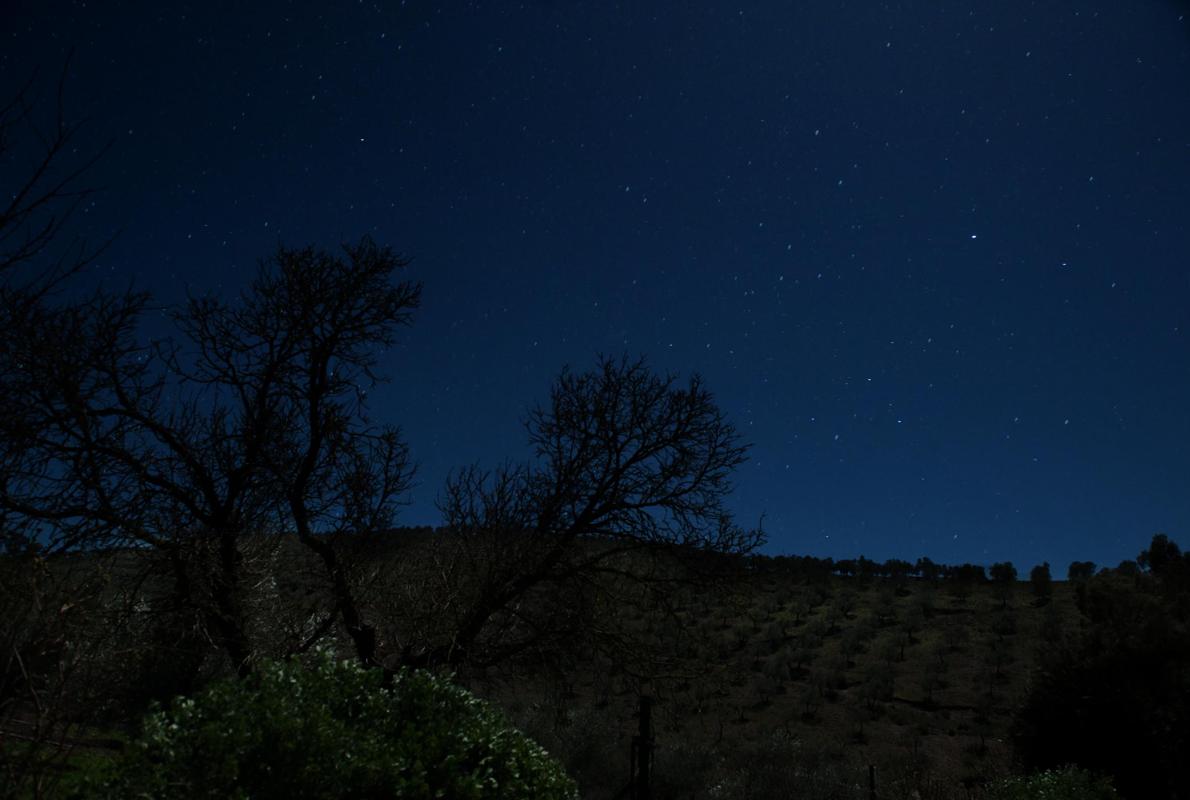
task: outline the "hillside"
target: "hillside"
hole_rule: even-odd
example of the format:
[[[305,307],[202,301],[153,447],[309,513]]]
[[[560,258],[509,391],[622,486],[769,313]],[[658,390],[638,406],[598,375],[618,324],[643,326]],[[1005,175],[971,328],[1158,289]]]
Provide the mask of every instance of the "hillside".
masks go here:
[[[1057,640],[1080,620],[1071,585],[1057,582],[1050,602],[1038,603],[1026,583],[961,585],[923,580],[826,576],[811,580],[763,560],[735,591],[704,593],[688,589],[670,610],[619,614],[615,622],[651,638],[659,650],[674,655],[664,672],[636,674],[610,661],[574,659],[572,673],[516,671],[482,683],[481,690],[505,706],[517,721],[564,760],[588,797],[614,797],[626,783],[639,693],[654,697],[657,796],[694,797],[709,796],[788,797],[867,796],[868,765],[875,765],[880,797],[966,797],[968,789],[1010,771],[1012,756],[1008,738],[1012,717],[1026,692],[1041,642]]]
[[[538,591],[491,623],[494,641],[529,625],[557,626],[534,647],[487,665],[471,661],[437,668],[491,701],[563,763],[587,799],[626,797],[642,695],[652,702],[655,798],[869,798],[872,778],[880,800],[981,797],[989,782],[1031,769],[1012,744],[1025,702],[1062,655],[1074,688],[1050,699],[1071,718],[1065,725],[1042,733],[1064,740],[1060,763],[1076,759],[1086,767],[1095,747],[1123,747],[1126,764],[1158,757],[1167,776],[1182,739],[1188,692],[1178,666],[1189,663],[1185,628],[1190,612],[1190,563],[1163,537],[1154,537],[1154,547],[1114,571],[1076,563],[1076,579],[1037,586],[1017,580],[988,580],[982,568],[821,561],[805,558],[695,556],[670,548],[633,553],[595,584]],[[26,769],[23,743],[41,737],[50,779],[79,754],[109,752],[151,702],[194,690],[231,670],[222,654],[205,644],[172,598],[168,576],[146,550],[0,560],[5,642],[21,648],[23,662],[4,673],[0,730],[12,746],[1,760],[7,769]],[[378,546],[365,540],[341,543],[368,589],[367,613],[388,645],[432,643],[455,625],[448,600],[471,587],[467,570],[438,585],[433,571],[451,551],[451,540],[429,531],[405,531]],[[250,610],[260,646],[284,653],[303,639],[321,642],[351,658],[351,642],[341,629],[319,625],[309,610],[329,602],[304,550],[279,540],[261,543]],[[1079,718],[1084,692],[1101,693],[1091,717]],[[39,714],[20,689],[32,685],[50,713]],[[1101,650],[1109,655],[1101,666],[1078,672]]]

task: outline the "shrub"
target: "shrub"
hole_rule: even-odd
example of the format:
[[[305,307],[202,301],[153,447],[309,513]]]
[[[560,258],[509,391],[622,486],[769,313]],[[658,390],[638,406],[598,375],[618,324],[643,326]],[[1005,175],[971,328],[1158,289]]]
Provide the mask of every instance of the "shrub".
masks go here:
[[[444,797],[489,800],[526,797],[574,798],[575,786],[549,754],[511,726],[500,714],[465,690],[425,671],[402,670],[386,688],[380,671],[318,653],[309,669],[295,660],[263,663],[250,678],[215,683],[194,697],[176,699],[169,708],[148,714],[141,734],[116,761],[83,777],[78,795],[89,798],[159,797],[282,798],[387,797],[416,798]]]
[[[1025,777],[1015,777],[998,781],[989,788],[988,800],[1117,800],[1119,796],[1108,779],[1097,776],[1085,770],[1072,766],[1067,766],[1061,769],[1044,771]]]

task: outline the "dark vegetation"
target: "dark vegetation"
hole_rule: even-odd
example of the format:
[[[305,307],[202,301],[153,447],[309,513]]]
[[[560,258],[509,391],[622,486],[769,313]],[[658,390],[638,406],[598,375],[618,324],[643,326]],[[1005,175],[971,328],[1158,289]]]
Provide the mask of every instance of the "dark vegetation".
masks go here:
[[[459,664],[455,680],[489,700],[561,762],[588,797],[612,797],[625,787],[639,695],[653,697],[656,745],[653,784],[656,797],[746,796],[866,797],[868,764],[875,765],[880,797],[977,797],[999,779],[1074,764],[1112,778],[1122,797],[1183,797],[1178,758],[1186,744],[1185,560],[1145,571],[1100,570],[1090,578],[1053,583],[1044,599],[1019,581],[1007,593],[989,580],[964,585],[958,568],[941,567],[931,581],[914,566],[792,557],[709,557],[696,561],[668,549],[634,555],[641,562],[606,575],[586,618],[587,636],[562,639],[494,664]],[[154,556],[144,549],[79,556],[8,556],[5,577],[6,637],[27,672],[11,669],[4,677],[5,766],[13,777],[31,769],[47,789],[71,785],[69,766],[119,752],[140,712],[177,691],[176,671],[186,669],[191,692],[235,671],[227,655],[209,644],[187,658],[152,635],[162,621],[153,601],[169,582],[130,582]],[[337,545],[361,568],[413,578],[418,564],[429,574],[441,565],[440,546],[454,547],[448,530],[395,529]],[[408,631],[383,611],[397,601],[379,589],[362,606],[386,638]],[[542,619],[556,613],[570,623],[574,612],[544,590],[526,601]],[[276,560],[310,561],[297,540],[278,546]],[[668,588],[643,590],[628,576],[646,568]],[[299,598],[321,590],[314,581],[267,591]],[[321,644],[351,654],[350,635],[330,631]],[[636,592],[663,594],[665,603],[625,602]],[[48,712],[37,749],[32,746],[38,710]],[[89,600],[80,590],[104,584]],[[62,611],[72,595],[84,603]]]
[[[429,797],[564,800],[573,796],[574,786],[561,767],[537,746],[507,724],[499,713],[447,680],[423,670],[401,671],[384,686],[384,674],[354,661],[336,661],[329,652],[319,651],[307,662],[262,663],[248,678],[217,681],[193,698],[182,698],[145,719],[141,736],[114,759],[75,776],[69,794],[117,799],[133,797],[308,798],[367,797]]]
[[[400,431],[367,416],[379,358],[419,306],[420,285],[401,278],[407,260],[367,239],[336,252],[280,247],[239,298],[196,297],[171,313],[176,337],[145,341],[140,326],[151,299],[135,291],[86,290],[81,279],[99,249],[64,240],[64,223],[89,191],[82,183],[91,159],[75,160],[77,131],[56,108],[42,124],[29,90],[0,111],[0,145],[8,206],[0,214],[0,629],[0,796],[224,793],[269,782],[253,769],[301,775],[302,765],[321,764],[303,796],[367,795],[426,768],[408,797],[444,792],[494,798],[523,778],[525,795],[569,791],[547,758],[449,680],[489,699],[563,764],[586,797],[623,797],[639,697],[652,697],[655,715],[652,790],[655,797],[863,797],[874,766],[881,798],[1032,797],[1042,785],[1111,796],[1096,773],[1107,773],[1125,798],[1186,797],[1177,759],[1186,749],[1190,561],[1163,535],[1133,561],[1105,571],[1077,561],[1061,583],[1041,564],[1021,583],[1015,566],[758,556],[761,531],[739,528],[723,509],[731,474],[747,450],[701,381],[656,374],[643,361],[601,357],[590,371],[564,370],[525,424],[533,459],[497,469],[462,468],[442,490],[443,526],[410,531],[392,522],[414,474]],[[351,668],[326,661],[327,651],[352,660]],[[280,692],[278,675],[304,689]]]
[[[1190,557],[1164,535],[1157,535],[1136,560],[1088,578],[1091,569],[1081,568],[1072,584],[1081,614],[1081,634],[1046,647],[1028,699],[1013,731],[1025,766],[1046,767],[1073,762],[1095,767],[1112,774],[1124,797],[1187,797],[1190,786],[1182,765],[1190,746]]]
[[[707,786],[722,786],[726,797],[867,797],[867,765],[876,764],[881,797],[964,797],[987,790],[1008,775],[1054,770],[1044,781],[1015,783],[1015,798],[1029,786],[1098,785],[1090,775],[1109,775],[1123,797],[1185,797],[1187,789],[1177,758],[1186,748],[1186,646],[1187,560],[1180,555],[1155,571],[1131,572],[1131,562],[1075,581],[1035,585],[969,579],[970,567],[942,567],[934,580],[920,577],[924,561],[904,572],[903,563],[845,562],[794,557],[752,557],[730,594],[680,593],[675,622],[659,614],[629,616],[632,624],[654,630],[658,643],[682,630],[690,644],[688,672],[641,679],[598,664],[567,673],[553,692],[570,698],[564,718],[554,718],[559,702],[545,689],[530,697],[519,683],[496,693],[522,723],[564,760],[585,789],[595,796],[612,796],[621,779],[612,769],[617,748],[591,753],[591,730],[619,731],[625,754],[636,692],[653,694],[660,719],[656,779],[669,796],[702,796]],[[1177,548],[1160,535],[1138,560]],[[1086,773],[1061,773],[1071,763]],[[545,687],[549,676],[542,674],[532,684]]]

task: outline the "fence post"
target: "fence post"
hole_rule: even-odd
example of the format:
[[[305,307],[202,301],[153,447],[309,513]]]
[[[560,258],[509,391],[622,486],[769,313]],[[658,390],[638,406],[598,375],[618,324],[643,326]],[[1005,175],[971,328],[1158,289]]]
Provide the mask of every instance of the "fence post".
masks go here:
[[[877,800],[876,785],[875,769],[874,765],[869,765],[869,800]]]
[[[634,800],[651,800],[651,775],[653,763],[653,739],[651,725],[651,698],[641,694],[640,699],[638,735],[633,738],[631,756],[631,770],[630,797]]]

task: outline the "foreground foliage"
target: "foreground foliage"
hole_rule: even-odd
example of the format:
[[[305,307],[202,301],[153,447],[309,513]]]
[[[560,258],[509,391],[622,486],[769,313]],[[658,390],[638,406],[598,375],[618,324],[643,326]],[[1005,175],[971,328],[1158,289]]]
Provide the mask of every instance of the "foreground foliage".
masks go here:
[[[250,678],[217,682],[192,698],[181,698],[146,718],[142,733],[116,761],[93,767],[81,781],[76,796],[85,798],[166,797],[273,798],[422,798],[441,797],[499,800],[505,798],[574,798],[573,783],[544,750],[509,725],[499,713],[466,691],[425,671],[401,671],[386,688],[382,671],[335,659],[325,652],[317,654],[311,668],[294,661],[264,663]]]
[[[1074,766],[1067,766],[1060,769],[1046,771],[1025,777],[1016,777],[997,782],[989,791],[989,800],[1115,800],[1119,797],[1109,780]]]

